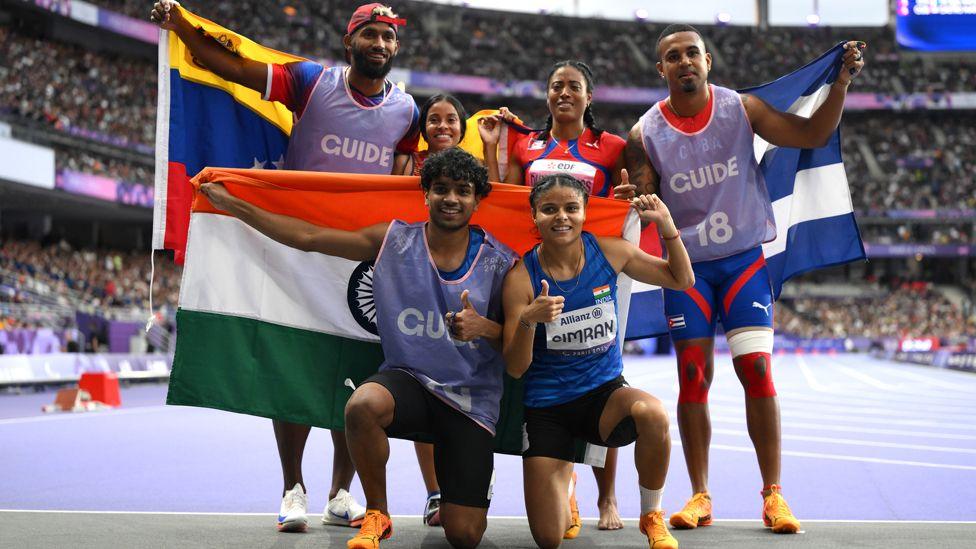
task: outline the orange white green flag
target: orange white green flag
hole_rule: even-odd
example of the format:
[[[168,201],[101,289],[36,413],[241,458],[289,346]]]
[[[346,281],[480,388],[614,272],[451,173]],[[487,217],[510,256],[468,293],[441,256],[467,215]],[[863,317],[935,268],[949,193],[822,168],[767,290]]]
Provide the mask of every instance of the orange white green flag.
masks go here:
[[[216,210],[198,191],[193,202],[177,321],[178,337],[167,403],[208,407],[328,428],[343,429],[343,408],[353,389],[376,370],[383,359],[375,327],[371,285],[372,265],[312,252],[303,252],[275,242],[236,218]],[[222,181],[232,194],[269,211],[297,217],[317,225],[353,230],[394,219],[417,223],[428,218],[418,177],[206,168],[192,182]],[[521,255],[538,241],[531,218],[527,187],[496,184],[471,219]],[[636,243],[641,227],[625,201],[590,198],[585,229],[599,235],[621,235]],[[508,380],[497,431],[499,451],[521,452],[521,385]],[[631,281],[622,275],[618,283],[620,334],[625,333]]]

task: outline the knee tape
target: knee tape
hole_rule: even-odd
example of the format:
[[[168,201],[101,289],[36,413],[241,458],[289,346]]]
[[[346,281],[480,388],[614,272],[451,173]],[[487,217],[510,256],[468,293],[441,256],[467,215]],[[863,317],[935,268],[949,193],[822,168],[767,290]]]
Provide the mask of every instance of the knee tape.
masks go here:
[[[706,359],[703,349],[697,345],[692,345],[682,350],[679,356],[679,403],[706,403],[709,389],[709,382],[705,377]]]
[[[773,332],[769,330],[748,330],[736,334],[728,338],[728,342],[733,359],[734,367],[748,398],[766,398],[776,396],[772,375],[771,355],[773,348]]]
[[[734,367],[748,398],[766,398],[776,396],[771,370],[771,355],[766,353],[750,353],[733,358]]]

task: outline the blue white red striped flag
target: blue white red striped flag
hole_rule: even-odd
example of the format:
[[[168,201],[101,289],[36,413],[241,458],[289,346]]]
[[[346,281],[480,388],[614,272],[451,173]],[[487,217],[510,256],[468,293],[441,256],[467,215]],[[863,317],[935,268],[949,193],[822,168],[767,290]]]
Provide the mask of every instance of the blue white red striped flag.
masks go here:
[[[763,246],[775,298],[779,297],[784,282],[794,276],[816,269],[867,258],[853,211],[850,191],[841,153],[840,130],[838,126],[824,147],[813,149],[802,149],[776,147],[755,136],[756,157],[764,174],[777,225],[777,238]],[[809,116],[826,100],[830,87],[842,67],[841,59],[845,51],[842,42],[807,65],[773,82],[740,91],[761,98],[775,108],[802,116]]]

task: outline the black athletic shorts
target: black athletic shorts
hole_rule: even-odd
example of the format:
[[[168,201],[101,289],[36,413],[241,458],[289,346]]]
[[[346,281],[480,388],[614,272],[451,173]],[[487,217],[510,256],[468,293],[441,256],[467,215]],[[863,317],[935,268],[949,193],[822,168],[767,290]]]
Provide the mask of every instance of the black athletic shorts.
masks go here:
[[[581,439],[592,444],[614,448],[628,445],[637,439],[636,426],[632,417],[627,417],[616,426],[605,441],[599,434],[599,421],[607,402],[614,391],[627,385],[622,375],[573,400],[553,406],[541,408],[524,407],[524,443],[523,458],[534,457],[548,457],[572,462],[574,460],[576,439]]]
[[[494,482],[494,437],[490,432],[459,411],[453,408],[422,386],[416,378],[403,370],[387,369],[372,376],[363,383],[377,383],[388,389],[394,398],[395,406],[393,421],[384,431],[391,437],[433,442],[436,476],[441,492],[441,500],[452,504],[483,508],[489,507]]]

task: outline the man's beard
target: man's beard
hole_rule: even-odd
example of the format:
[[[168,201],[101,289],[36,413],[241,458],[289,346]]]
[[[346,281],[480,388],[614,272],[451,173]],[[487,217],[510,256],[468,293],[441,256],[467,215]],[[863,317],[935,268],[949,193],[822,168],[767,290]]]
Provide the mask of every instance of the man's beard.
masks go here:
[[[380,79],[385,78],[392,68],[393,57],[388,58],[384,64],[378,66],[371,61],[367,56],[369,50],[354,50],[352,54],[352,64],[356,71],[360,73],[364,76],[370,79]]]

